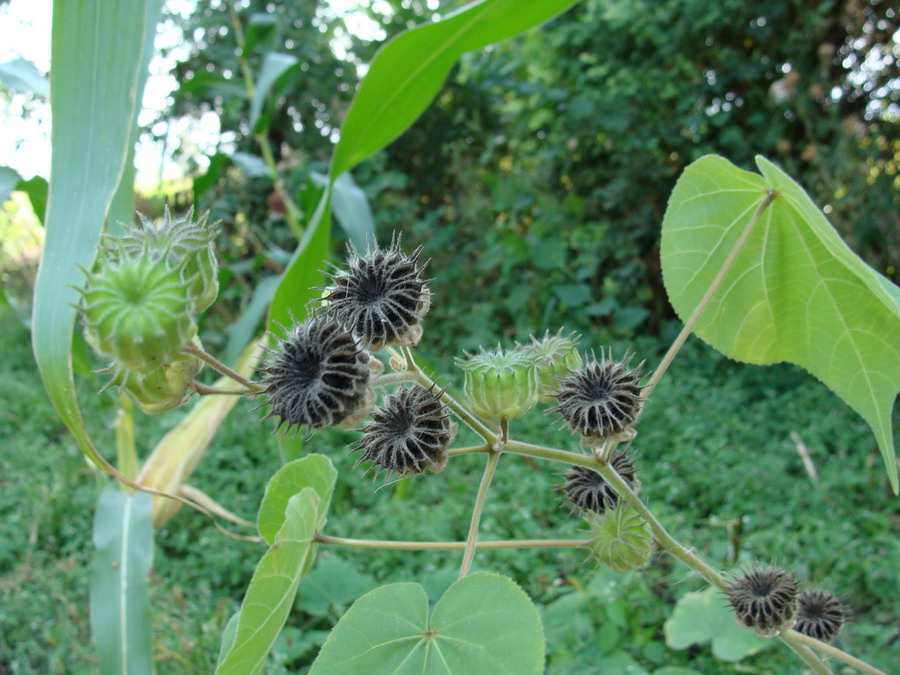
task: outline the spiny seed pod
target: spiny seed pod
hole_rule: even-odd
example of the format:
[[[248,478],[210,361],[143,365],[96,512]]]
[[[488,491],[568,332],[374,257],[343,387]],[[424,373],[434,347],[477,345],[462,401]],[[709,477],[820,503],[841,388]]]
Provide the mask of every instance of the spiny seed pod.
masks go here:
[[[377,408],[372,412],[372,420],[362,428],[363,437],[353,444],[353,451],[363,451],[355,466],[370,460],[376,473],[380,472],[401,477],[421,474],[427,469],[436,473],[442,471],[447,461],[447,451],[457,431],[457,425],[451,422],[438,393],[417,385],[410,387],[402,387],[386,398],[384,405]]]
[[[567,376],[581,367],[582,361],[577,349],[579,336],[575,332],[563,337],[561,328],[554,336],[547,331],[543,338],[539,340],[532,336],[530,344],[519,346],[523,353],[534,361],[540,385],[540,402],[547,403],[554,400],[555,384],[561,378]]]
[[[112,386],[117,386],[128,395],[145,414],[157,414],[174,408],[182,404],[190,393],[190,385],[204,363],[198,358],[189,354],[180,354],[174,360],[146,373],[139,373],[113,366],[110,370],[113,374],[112,380],[102,389],[101,393]]]
[[[495,350],[480,350],[476,355],[466,354],[466,359],[456,359],[456,365],[464,371],[465,379],[464,390],[473,411],[478,415],[493,420],[510,420],[520,418],[536,405],[539,395],[536,369],[532,361],[519,350],[505,351],[498,346]]]
[[[86,272],[88,279],[86,289],[82,291],[82,302],[79,308],[84,322],[86,340],[99,353],[111,359],[119,366],[142,373],[146,373],[174,360],[196,333],[194,305],[179,269],[143,253],[137,256],[121,255],[113,261],[107,256],[101,257],[97,273]]]
[[[588,544],[592,556],[615,572],[622,573],[636,568],[646,563],[651,557],[654,545],[652,533],[648,525],[637,512],[625,503],[620,503],[615,507],[602,515],[588,514],[590,540]]]
[[[565,483],[556,489],[565,495],[568,502],[578,510],[600,514],[616,507],[620,500],[619,495],[606,481],[600,473],[592,469],[579,465],[572,465],[565,475]],[[635,477],[636,470],[632,461],[624,451],[615,451],[610,460],[610,465],[628,484],[633,491],[639,491],[640,484]]]
[[[798,606],[796,622],[794,626],[794,630],[824,642],[829,642],[836,636],[847,617],[847,613],[841,602],[834,594],[821,590],[808,590],[801,593],[798,599]]]
[[[328,275],[332,282],[325,290],[325,313],[357,336],[365,348],[375,351],[389,345],[411,346],[418,343],[422,334],[421,320],[430,308],[430,294],[419,263],[421,246],[408,256],[401,251],[399,238],[394,238],[389,248],[374,247],[361,256],[351,245],[347,271],[340,270]]]
[[[216,234],[216,225],[207,223],[207,214],[203,214],[195,223],[192,219],[193,208],[180,218],[173,217],[166,206],[164,217],[155,223],[138,212],[138,225],[124,225],[125,235],[113,240],[129,255],[138,255],[145,250],[153,260],[167,260],[172,266],[182,265],[184,277],[189,285],[188,292],[195,304],[195,312],[200,313],[213,303],[218,293],[218,267],[213,244]]]
[[[780,631],[791,628],[794,624],[797,608],[798,582],[792,573],[773,567],[752,569],[733,583],[728,590],[728,601],[739,623],[756,631],[761,637],[772,637]]]
[[[267,389],[269,411],[263,419],[280,417],[276,432],[286,423],[286,431],[305,425],[311,430],[335,426],[345,423],[354,423],[366,415],[374,403],[374,396],[370,382],[373,372],[370,362],[370,355],[362,349],[353,335],[335,322],[325,318],[314,317],[302,323],[295,322],[268,361],[261,369]]]
[[[608,357],[601,350],[601,358],[598,362],[595,357],[581,369],[566,377],[558,378],[559,384],[555,396],[559,404],[550,411],[558,413],[563,422],[582,437],[582,443],[593,448],[611,437],[621,433],[631,427],[636,421],[643,405],[640,382],[643,362],[633,369],[628,366],[630,359],[616,361]]]

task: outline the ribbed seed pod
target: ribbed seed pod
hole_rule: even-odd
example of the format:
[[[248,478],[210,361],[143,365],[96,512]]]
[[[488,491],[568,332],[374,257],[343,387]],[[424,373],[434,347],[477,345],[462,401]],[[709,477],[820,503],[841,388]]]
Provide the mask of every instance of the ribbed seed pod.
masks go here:
[[[847,612],[838,598],[832,593],[818,589],[803,591],[799,596],[796,622],[794,626],[794,630],[824,642],[829,642],[836,636],[847,617]]]
[[[483,351],[473,355],[468,354],[466,359],[456,359],[456,365],[463,370],[465,377],[464,390],[473,412],[480,416],[495,420],[511,420],[520,418],[536,405],[539,396],[536,369],[532,361],[519,350],[505,351],[498,346],[495,350]]]
[[[371,419],[362,429],[363,437],[353,444],[353,451],[363,452],[355,466],[369,461],[376,473],[383,472],[401,477],[422,474],[426,469],[436,473],[442,471],[447,461],[447,451],[456,433],[457,425],[451,422],[439,395],[432,390],[416,385],[410,387],[402,387],[386,398],[384,405],[377,408],[372,412]]]
[[[184,278],[189,285],[188,292],[195,305],[195,313],[200,313],[213,303],[218,293],[218,267],[213,244],[217,231],[216,225],[207,223],[207,214],[201,215],[196,222],[192,220],[193,208],[180,218],[173,217],[166,206],[164,217],[159,221],[155,222],[138,213],[139,224],[135,225],[124,225],[125,234],[113,240],[129,255],[138,255],[145,251],[154,260],[163,260],[174,266],[182,266]]]
[[[600,473],[592,469],[579,465],[572,465],[565,475],[565,483],[556,489],[565,495],[567,501],[578,510],[601,514],[609,509],[613,509],[620,501],[619,495],[606,481]],[[635,478],[636,470],[634,464],[625,452],[621,450],[614,452],[610,460],[610,465],[628,484],[633,491],[639,491],[640,483]]]
[[[755,630],[761,637],[772,637],[780,631],[791,628],[795,620],[797,608],[798,582],[792,573],[773,567],[752,569],[733,583],[728,590],[728,600],[739,623]]]
[[[654,544],[652,533],[648,525],[637,512],[625,503],[621,503],[602,515],[589,514],[587,518],[590,527],[589,534],[591,538],[588,545],[592,556],[615,572],[622,573],[636,568],[646,563],[652,555]]]
[[[87,273],[88,283],[82,294],[80,309],[85,327],[85,338],[94,349],[120,366],[141,373],[146,373],[174,360],[196,334],[194,307],[180,269],[152,258],[145,252],[135,256],[121,254],[114,260],[102,256],[97,273]]]
[[[539,340],[532,336],[530,344],[518,347],[526,356],[532,359],[536,367],[539,384],[540,402],[545,403],[554,401],[555,386],[558,380],[581,368],[582,361],[578,351],[578,335],[573,333],[563,336],[561,328],[556,334],[552,335],[547,331],[543,338]]]
[[[399,238],[395,238],[388,248],[374,247],[361,256],[351,245],[347,271],[339,269],[328,277],[333,281],[324,291],[323,302],[327,315],[345,327],[358,337],[365,348],[376,351],[388,345],[412,346],[418,343],[422,334],[421,320],[430,308],[430,292],[422,275],[423,266],[419,265],[421,246],[408,256],[400,250]]]
[[[629,368],[629,360],[615,361],[601,352],[601,360],[594,358],[579,370],[566,377],[558,378],[559,383],[555,396],[559,404],[550,411],[558,413],[563,422],[582,437],[582,444],[593,447],[631,427],[639,417],[643,403],[640,384],[642,363],[635,368]]]
[[[311,430],[336,426],[350,419],[356,420],[367,413],[374,401],[370,380],[373,372],[369,355],[350,332],[335,322],[326,318],[314,317],[302,323],[296,322],[261,369],[267,389],[269,413],[263,418],[280,417],[276,432],[286,425],[286,431],[305,425]]]
[[[128,395],[145,414],[157,414],[174,408],[183,403],[190,393],[190,385],[204,364],[199,358],[189,354],[180,354],[174,360],[146,373],[140,373],[112,366],[110,370],[113,374],[113,378],[100,392],[104,391],[111,386],[117,386]]]

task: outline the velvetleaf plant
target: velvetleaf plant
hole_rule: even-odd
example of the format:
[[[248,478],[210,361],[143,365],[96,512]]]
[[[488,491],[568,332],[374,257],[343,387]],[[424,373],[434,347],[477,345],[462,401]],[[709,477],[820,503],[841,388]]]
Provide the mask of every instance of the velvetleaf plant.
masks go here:
[[[800,187],[768,161],[759,160],[762,176],[738,169],[720,157],[705,157],[689,167],[673,193],[663,226],[663,271],[667,292],[686,326],[648,382],[640,382],[639,399],[631,386],[627,399],[639,406],[652,404],[652,391],[692,330],[729,356],[760,364],[787,360],[809,369],[856,409],[874,429],[895,491],[897,482],[889,416],[900,384],[898,289],[868,268],[846,248]],[[477,495],[468,540],[446,543],[447,550],[464,549],[461,578],[430,613],[421,586],[395,583],[363,597],[338,624],[313,669],[319,672],[341,672],[338,665],[358,656],[347,636],[361,625],[371,632],[380,666],[399,655],[386,647],[402,639],[419,649],[412,668],[439,652],[457,665],[473,655],[449,653],[453,642],[480,645],[488,635],[495,652],[484,652],[516,672],[539,672],[544,654],[540,623],[532,604],[512,582],[497,575],[467,574],[476,548],[516,546],[516,542],[477,542],[479,520],[499,458],[510,453],[596,471],[620,500],[603,514],[587,511],[592,537],[573,542],[548,541],[546,545],[616,550],[602,562],[628,566],[641,564],[649,529],[653,548],[675,557],[729,596],[736,585],[670,536],[614,466],[618,444],[635,430],[612,416],[601,427],[599,411],[617,411],[619,404],[580,409],[592,450],[579,453],[532,445],[509,437],[510,412],[494,420],[478,418],[469,401],[451,398],[417,367],[412,348],[421,337],[415,329],[388,362],[394,372],[367,375],[374,388],[417,386],[439,397],[440,415],[429,405],[428,449],[443,445],[444,409],[482,436],[483,446],[445,449],[448,471],[456,454],[486,454],[486,471]],[[240,611],[225,630],[219,672],[258,672],[286,617],[286,612],[319,544],[347,544],[325,534],[326,515],[336,476],[327,458],[314,454],[285,466],[270,482],[260,508],[257,528],[270,548],[261,561]],[[376,59],[344,124],[323,197],[274,300],[272,318],[292,327],[282,337],[288,342],[302,323],[288,322],[289,310],[299,307],[296,281],[325,258],[330,192],[334,179],[401,133],[426,106],[444,75],[411,78],[403,85],[416,94],[403,110],[374,107],[379,79],[391,79],[391,70]],[[166,346],[145,359],[115,337],[113,325],[126,326],[133,337],[151,322],[133,316],[119,324],[86,301],[81,308],[102,354],[129,373],[143,375],[188,355],[201,359],[241,385],[234,393],[257,397],[268,388],[269,412],[291,427],[290,414],[303,409],[301,403],[279,406],[277,380],[254,382],[224,367],[191,339],[192,324],[172,308],[186,301],[176,294],[150,304],[180,318],[162,334]],[[445,75],[459,54],[510,35],[553,15],[572,3],[526,3],[497,0],[474,4],[436,24],[435,30],[410,32],[384,53],[395,57],[404,48],[427,49],[436,42],[451,46],[436,60]],[[35,350],[52,399],[90,457],[101,462],[81,426],[60,366],[59,345],[68,344],[72,326],[46,322],[55,292],[52,279],[44,272],[36,305]],[[830,602],[799,601],[795,628],[777,634],[816,673],[830,672],[821,655],[839,659],[865,672],[878,672],[816,639],[847,614]],[[95,236],[119,177],[135,106],[118,117],[119,146],[57,156],[123,155],[122,162],[106,170],[96,213],[76,214],[71,231]],[[74,102],[101,95],[86,86],[66,94],[62,87],[78,82],[60,67],[52,85],[59,112],[54,109],[54,129],[72,146],[85,129],[104,120],[84,120]],[[66,172],[54,171],[44,267],[71,259],[59,255],[60,223],[76,212],[78,190],[66,182]],[[79,47],[109,46],[125,65],[140,58],[141,31],[153,20],[141,15],[136,34],[122,13],[122,44],[81,38]],[[321,380],[316,405],[330,406],[327,420],[343,419],[356,395],[340,398],[345,383]],[[397,416],[385,415],[395,421],[369,444],[377,451],[390,437],[397,452],[413,451],[399,441],[401,427],[413,437],[419,432],[419,418],[396,423]],[[375,633],[369,616],[402,606],[405,631]],[[502,616],[487,626],[479,623],[481,602],[488,592]],[[186,274],[174,257],[156,273],[138,269],[137,278],[157,279],[161,272]],[[135,67],[111,90],[138,91]],[[60,2],[53,20],[63,26],[77,8]],[[410,395],[383,405],[384,409],[410,411]],[[557,372],[543,396],[566,394]],[[282,342],[265,366],[272,371],[288,345]],[[631,510],[611,526],[602,518],[624,507]],[[191,381],[188,390],[203,394],[224,394],[199,384]],[[396,471],[398,454],[388,454],[384,472]],[[432,465],[407,461],[403,475]],[[460,24],[482,28],[460,39]],[[75,257],[88,266],[90,259],[83,244]],[[332,320],[326,307],[309,321]],[[113,15],[95,6],[85,17]],[[362,445],[364,465],[377,459]],[[579,371],[579,364],[569,364],[566,379]],[[146,341],[161,338],[154,325]],[[190,296],[196,313],[204,300]],[[169,284],[160,282],[155,288],[172,292]],[[391,542],[355,543],[391,547]],[[299,416],[292,425],[311,425]],[[129,387],[123,376],[114,386]]]

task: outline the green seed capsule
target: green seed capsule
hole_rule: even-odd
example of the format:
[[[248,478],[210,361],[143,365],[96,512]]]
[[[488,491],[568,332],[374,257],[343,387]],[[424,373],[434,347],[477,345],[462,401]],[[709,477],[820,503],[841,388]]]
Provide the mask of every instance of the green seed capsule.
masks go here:
[[[167,208],[163,218],[156,223],[138,213],[139,224],[125,226],[125,234],[114,241],[127,255],[138,256],[145,252],[154,260],[163,260],[173,267],[181,266],[185,280],[189,284],[188,292],[195,305],[196,314],[202,312],[214,302],[218,293],[218,265],[212,244],[216,234],[216,226],[208,224],[206,214],[202,215],[196,222],[192,221],[193,210],[189,211],[181,218],[173,217]]]
[[[653,548],[653,537],[648,524],[629,506],[621,502],[615,508],[607,511],[601,516],[590,514],[587,519],[591,527],[589,532],[591,539],[588,545],[591,551],[592,556],[615,572],[621,573],[640,567],[650,559]]]
[[[102,258],[98,272],[88,274],[88,285],[83,294],[81,310],[85,326],[85,338],[94,349],[120,366],[141,373],[146,373],[174,360],[195,335],[197,328],[194,317],[194,305],[180,270],[155,260],[145,253],[137,257],[122,255],[115,259]]]
[[[539,382],[540,402],[545,403],[554,401],[555,388],[558,380],[569,375],[580,368],[582,364],[582,360],[578,352],[578,337],[575,333],[563,337],[562,329],[554,335],[550,335],[549,330],[540,341],[532,336],[531,343],[518,348],[523,354],[532,359],[536,367]]]
[[[145,373],[139,373],[121,368],[115,372],[113,379],[107,386],[117,386],[128,395],[145,414],[156,414],[175,408],[185,401],[190,393],[190,385],[203,365],[202,361],[193,355],[181,354],[172,361]]]
[[[494,420],[510,420],[522,417],[537,403],[539,395],[536,369],[532,361],[518,350],[504,351],[498,346],[495,350],[485,351],[456,360],[456,365],[465,372],[465,392],[472,409],[477,415]]]

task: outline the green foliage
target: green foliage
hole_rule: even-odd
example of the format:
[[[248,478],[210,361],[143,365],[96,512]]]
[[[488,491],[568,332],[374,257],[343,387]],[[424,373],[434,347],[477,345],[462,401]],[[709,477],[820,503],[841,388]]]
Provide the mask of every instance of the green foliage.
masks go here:
[[[713,588],[709,588],[701,592],[688,593],[679,599],[674,608],[671,616],[665,623],[666,644],[673,649],[685,649],[692,645],[712,642],[712,653],[719,659],[726,661],[737,661],[772,644],[771,641],[758,637],[754,631],[739,625],[725,603],[721,592]]]
[[[417,584],[407,583],[384,586],[361,597],[338,622],[313,666],[311,673],[401,672],[406,673],[494,673],[500,663],[505,671],[525,674],[543,672],[543,633],[537,612],[526,594],[509,579],[496,574],[478,573],[465,577],[450,587],[429,614],[428,599],[424,589]]]
[[[223,636],[223,655],[215,671],[221,674],[254,674],[262,671],[268,653],[280,633],[290,611],[301,580],[312,564],[315,549],[313,539],[319,517],[319,509],[323,502],[313,487],[306,487],[288,500],[281,525],[268,552],[264,555],[251,580],[240,610],[233,636],[226,632]],[[225,646],[230,642],[227,652]]]
[[[337,475],[330,460],[322,455],[312,454],[300,459],[286,464],[272,477],[267,486],[258,513],[257,523],[260,534],[270,546],[274,544],[277,533],[283,525],[287,501],[307,487],[312,488],[321,499],[317,507],[317,529],[321,529],[325,525]]]
[[[93,561],[93,573],[91,583],[91,625],[99,656],[98,670],[102,674],[151,674],[152,670],[151,616],[146,579],[152,563],[153,551],[153,531],[151,519],[151,498],[148,494],[127,492],[109,486],[102,492],[96,508],[93,538],[96,551]]]
[[[707,157],[688,167],[674,190],[663,224],[661,259],[665,284],[674,308],[686,322],[744,234],[750,234],[696,326],[697,334],[727,356],[763,365],[790,360],[816,375],[868,421],[878,440],[892,487],[898,489],[890,415],[900,386],[900,304],[896,301],[897,288],[866,265],[846,246],[800,186],[767,160],[757,159],[763,177],[739,170],[721,157]],[[771,190],[774,197],[769,206],[766,195]],[[759,225],[748,231],[759,217]]]

